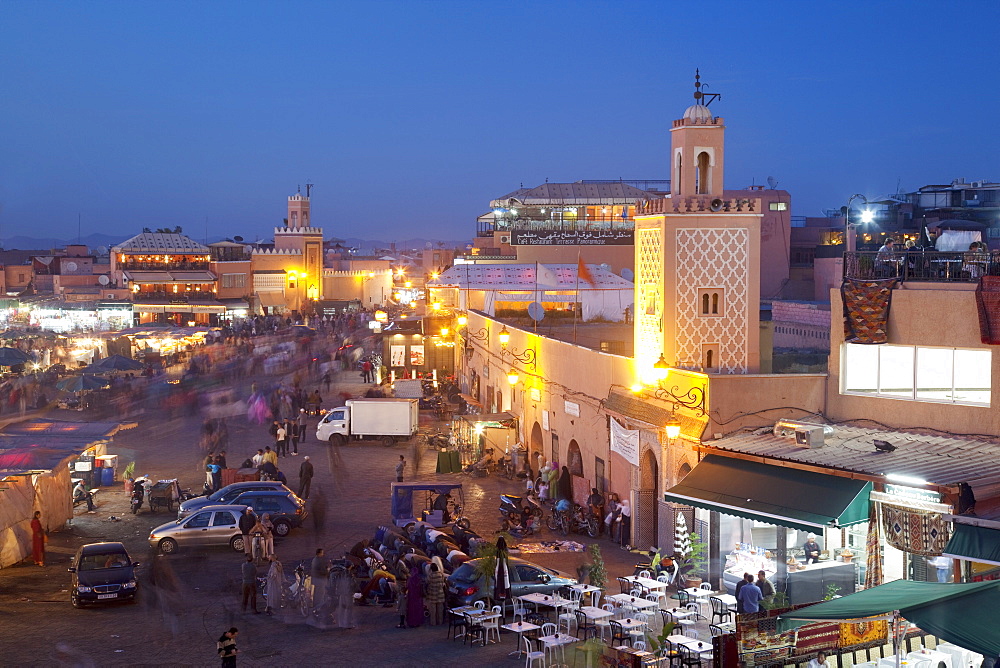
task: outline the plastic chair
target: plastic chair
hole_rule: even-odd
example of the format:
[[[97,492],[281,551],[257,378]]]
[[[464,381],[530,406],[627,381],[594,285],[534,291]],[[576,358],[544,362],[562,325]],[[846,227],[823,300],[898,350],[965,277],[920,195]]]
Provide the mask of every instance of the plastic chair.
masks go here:
[[[455,641],[458,637],[457,628],[461,627],[463,636],[467,633],[468,627],[467,620],[464,615],[460,615],[455,613],[449,613],[451,617],[448,626],[448,634],[445,639],[451,638]]]
[[[711,637],[718,637],[724,635],[723,629],[719,626],[714,624],[710,624],[709,627]]]
[[[633,648],[639,651],[646,651],[646,643],[643,641],[637,641],[633,643]]]
[[[658,607],[660,606],[661,602],[666,600],[665,593],[661,590],[652,590],[645,595],[645,599],[651,601],[656,602]]]
[[[516,598],[513,601],[513,615],[515,622],[519,616],[522,622],[529,612],[522,601]]]
[[[544,636],[554,635],[558,632],[558,628],[556,624],[552,623],[546,623],[541,626],[541,635]]]
[[[536,651],[532,642],[528,637],[522,635],[522,640],[524,645],[526,658],[525,661],[525,668],[530,668],[536,661],[540,661],[543,668],[545,664],[545,651]]]
[[[598,634],[598,628],[595,622],[591,621],[584,612],[578,610],[575,612],[576,622],[576,637],[579,638],[582,631],[584,634],[584,640]],[[567,624],[567,633],[569,632]]]
[[[686,634],[687,630],[693,627],[695,623],[693,620],[686,618],[676,618],[671,610],[660,610],[661,617],[664,625],[668,623],[673,623],[674,625],[673,631],[679,634]]]
[[[600,602],[603,592],[602,590],[599,590],[591,592],[591,605],[594,607],[600,607]]]
[[[632,640],[632,646],[636,642],[644,639],[648,628],[648,617],[647,613],[637,612],[632,615],[633,620],[641,622],[642,625],[628,630],[628,633]]]
[[[719,597],[708,597],[712,608],[712,620],[713,624],[718,616],[720,622],[724,622],[729,620],[731,613],[727,605]]]
[[[561,624],[565,622],[567,635],[570,633],[570,625],[577,625],[577,620],[576,611],[580,608],[582,593],[578,591],[570,589],[568,592],[569,603],[561,607],[562,612],[558,615],[557,623]]]
[[[631,636],[624,632],[623,627],[619,621],[611,619],[609,622],[611,630],[611,646],[618,646],[615,644],[623,644],[627,641],[631,646]]]
[[[710,591],[713,589],[712,588],[711,584],[703,582],[700,586],[701,589]]]
[[[482,600],[478,600],[473,603],[473,607],[474,607],[480,610],[485,610],[486,605],[485,601]]]
[[[651,571],[647,570],[642,570],[638,572],[638,577],[649,578],[647,579],[652,579],[652,576]]]
[[[624,577],[616,577],[617,580],[620,586],[622,594],[628,594],[632,587],[631,583],[627,581]]]
[[[483,621],[483,627],[485,630],[485,642],[489,643],[490,632],[493,632],[496,638],[496,642],[500,643],[500,630],[499,626],[501,617]],[[500,614],[502,617],[502,607],[498,605],[494,605],[491,610],[494,613]]]

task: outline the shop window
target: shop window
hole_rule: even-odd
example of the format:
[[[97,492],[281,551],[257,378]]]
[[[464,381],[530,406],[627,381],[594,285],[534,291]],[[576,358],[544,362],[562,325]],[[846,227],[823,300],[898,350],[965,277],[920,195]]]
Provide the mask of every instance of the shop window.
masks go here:
[[[991,401],[991,350],[938,348],[891,345],[869,345],[845,344],[842,351],[841,372],[843,394],[849,394],[909,400],[989,406]]]
[[[721,288],[699,288],[697,298],[697,307],[699,315],[705,317],[718,317],[724,315],[724,290]]]

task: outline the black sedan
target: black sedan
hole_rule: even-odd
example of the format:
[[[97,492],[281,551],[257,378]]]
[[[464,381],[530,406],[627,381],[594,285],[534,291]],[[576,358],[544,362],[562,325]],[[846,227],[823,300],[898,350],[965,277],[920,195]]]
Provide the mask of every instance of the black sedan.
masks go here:
[[[119,542],[104,542],[85,545],[79,548],[69,569],[72,574],[70,599],[73,606],[79,608],[88,603],[100,603],[118,601],[134,601],[137,593],[136,569],[140,563],[132,561],[123,544]]]

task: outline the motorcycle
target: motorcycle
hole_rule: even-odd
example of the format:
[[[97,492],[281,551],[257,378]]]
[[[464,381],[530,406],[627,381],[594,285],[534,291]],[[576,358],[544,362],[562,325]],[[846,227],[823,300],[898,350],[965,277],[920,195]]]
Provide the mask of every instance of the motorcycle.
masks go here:
[[[596,538],[599,534],[598,520],[593,515],[577,503],[571,510],[561,510],[557,508],[549,517],[547,525],[551,530],[561,532],[564,536],[568,536],[570,532],[585,534],[592,538]]]
[[[133,490],[130,502],[130,508],[133,515],[137,514],[142,505],[145,492],[145,486],[149,483],[149,479],[145,476],[141,476],[133,481]]]
[[[540,522],[544,519],[544,511],[536,501],[530,497],[525,498],[517,495],[507,494],[500,494],[501,502],[499,508],[501,519],[514,519],[510,516],[515,515],[519,518],[523,515],[524,509],[528,508],[529,514]]]

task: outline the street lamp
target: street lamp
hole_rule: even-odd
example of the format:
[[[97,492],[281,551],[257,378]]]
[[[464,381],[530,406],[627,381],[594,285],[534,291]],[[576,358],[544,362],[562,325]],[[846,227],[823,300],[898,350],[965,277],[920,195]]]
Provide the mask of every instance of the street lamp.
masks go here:
[[[855,199],[861,199],[866,206],[870,204],[869,200],[863,195],[859,193],[850,196],[845,212],[845,247],[848,252],[852,252],[856,250],[855,236],[851,234],[850,219],[851,205]],[[874,220],[874,212],[870,209],[866,209],[861,212],[861,223],[868,224]]]
[[[501,330],[498,334],[498,339],[501,346],[506,347],[508,344],[511,336],[504,325]]]
[[[672,442],[679,437],[681,430],[681,423],[676,418],[672,410],[671,416],[665,425],[665,429],[668,440]]]
[[[507,375],[508,382],[512,387],[516,385],[519,380],[519,375],[515,369],[511,368]]]
[[[669,365],[666,361],[662,353],[661,353],[658,360],[653,366],[653,378],[658,382],[664,380],[667,376],[669,372]]]

